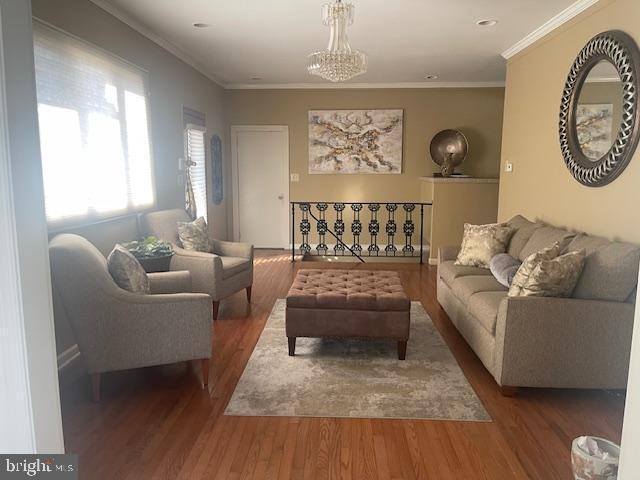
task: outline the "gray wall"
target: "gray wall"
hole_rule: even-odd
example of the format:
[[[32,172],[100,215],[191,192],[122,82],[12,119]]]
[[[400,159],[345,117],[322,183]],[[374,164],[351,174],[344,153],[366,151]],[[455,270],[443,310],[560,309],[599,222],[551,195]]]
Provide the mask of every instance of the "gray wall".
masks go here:
[[[0,0],[0,54],[0,196],[0,287],[1,323],[0,344],[0,432],[0,451],[8,453],[64,453],[64,445],[53,336],[47,236],[37,124],[35,82],[29,1]]]
[[[217,133],[222,139],[225,153],[228,138],[224,113],[224,90],[205,76],[147,38],[87,0],[32,0],[33,16],[96,45],[141,67],[149,72],[150,105],[157,206],[158,210],[184,206],[184,187],[178,184],[178,159],[184,156],[184,144],[182,110],[183,104],[206,114],[207,137]],[[230,182],[225,183],[225,199],[221,205],[209,205],[210,227],[215,238],[227,239],[227,203],[231,197],[229,193]],[[56,342],[59,355],[76,343],[67,323],[62,319],[56,319]],[[230,169],[227,156],[223,168],[225,179],[230,177]]]
[[[141,67],[149,72],[150,106],[153,151],[155,168],[157,207],[161,209],[183,206],[184,200],[183,187],[178,184],[178,158],[184,157],[184,145],[182,115],[182,105],[188,106],[206,114],[207,137],[215,133],[221,137],[224,144],[228,143],[224,117],[224,89],[155,43],[87,0],[32,0],[32,7],[34,16],[96,45]],[[212,232],[216,238],[227,239],[227,211],[226,200],[230,198],[225,188],[225,201],[220,205],[209,207]],[[225,174],[230,171],[229,164],[225,162]]]

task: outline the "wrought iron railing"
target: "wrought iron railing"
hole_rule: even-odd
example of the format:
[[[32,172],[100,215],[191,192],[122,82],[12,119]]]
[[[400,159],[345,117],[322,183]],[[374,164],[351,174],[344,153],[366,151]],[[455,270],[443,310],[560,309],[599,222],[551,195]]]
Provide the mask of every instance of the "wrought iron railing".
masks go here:
[[[316,256],[352,256],[364,262],[366,257],[414,257],[423,263],[424,235],[424,209],[432,203],[406,202],[291,202],[291,237],[292,261],[295,261],[296,253],[305,257]]]

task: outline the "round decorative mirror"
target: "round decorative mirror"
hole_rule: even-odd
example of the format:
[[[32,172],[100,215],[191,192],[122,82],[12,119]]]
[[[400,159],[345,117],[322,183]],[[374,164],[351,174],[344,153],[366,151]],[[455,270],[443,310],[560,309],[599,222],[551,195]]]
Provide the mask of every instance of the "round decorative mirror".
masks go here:
[[[575,178],[584,185],[596,187],[610,183],[623,171],[631,159],[640,137],[640,111],[638,107],[640,55],[637,45],[631,37],[621,31],[609,31],[600,34],[591,39],[581,51],[571,67],[564,89],[561,103],[559,129],[561,150],[567,167]]]

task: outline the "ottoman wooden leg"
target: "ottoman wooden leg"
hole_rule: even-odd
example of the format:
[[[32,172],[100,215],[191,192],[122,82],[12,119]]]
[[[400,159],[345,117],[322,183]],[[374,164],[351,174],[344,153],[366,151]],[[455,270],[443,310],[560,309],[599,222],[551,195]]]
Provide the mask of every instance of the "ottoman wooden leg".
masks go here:
[[[289,352],[289,356],[294,356],[295,354],[296,341],[296,337],[288,337],[288,344]]]
[[[398,359],[401,360],[405,360],[406,356],[407,341],[403,341],[397,341]]]

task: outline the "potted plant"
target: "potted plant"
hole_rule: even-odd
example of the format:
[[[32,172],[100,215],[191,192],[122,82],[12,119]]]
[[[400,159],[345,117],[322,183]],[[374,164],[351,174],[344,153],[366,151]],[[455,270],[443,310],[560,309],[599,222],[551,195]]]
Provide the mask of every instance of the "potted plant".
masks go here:
[[[153,236],[149,236],[137,241],[133,241],[122,244],[130,253],[136,257],[147,273],[165,271],[169,270],[171,258],[175,253],[170,243]]]

